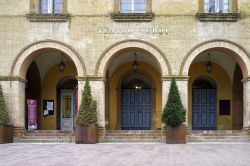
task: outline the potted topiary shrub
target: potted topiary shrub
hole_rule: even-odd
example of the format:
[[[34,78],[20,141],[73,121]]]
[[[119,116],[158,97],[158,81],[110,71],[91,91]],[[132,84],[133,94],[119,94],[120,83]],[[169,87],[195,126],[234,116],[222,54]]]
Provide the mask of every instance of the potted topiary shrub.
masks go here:
[[[11,125],[11,121],[9,116],[8,113],[4,98],[1,85],[0,83],[0,142],[1,144],[6,143],[12,143],[13,141],[13,126]]]
[[[87,77],[86,82],[84,87],[84,91],[82,93],[82,97],[80,106],[78,111],[76,115],[76,121],[75,136],[75,140],[76,144],[90,144],[97,143],[98,141],[98,135],[97,116],[97,104],[95,100],[93,100],[89,83],[89,79]]]
[[[166,124],[167,131],[166,138],[166,142],[169,143],[185,143],[186,141],[186,126],[182,123],[185,122],[186,114],[185,108],[183,106],[180,97],[178,89],[176,83],[175,79],[172,79],[169,93],[167,102],[163,111],[162,117],[162,121]]]

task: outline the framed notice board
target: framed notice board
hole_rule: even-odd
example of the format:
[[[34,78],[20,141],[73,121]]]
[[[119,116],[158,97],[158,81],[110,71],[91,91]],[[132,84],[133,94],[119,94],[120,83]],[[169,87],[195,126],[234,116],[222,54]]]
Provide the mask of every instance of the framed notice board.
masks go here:
[[[54,115],[54,100],[43,100],[43,115],[45,116],[50,115]]]
[[[219,115],[230,115],[230,100],[220,100],[219,103]]]

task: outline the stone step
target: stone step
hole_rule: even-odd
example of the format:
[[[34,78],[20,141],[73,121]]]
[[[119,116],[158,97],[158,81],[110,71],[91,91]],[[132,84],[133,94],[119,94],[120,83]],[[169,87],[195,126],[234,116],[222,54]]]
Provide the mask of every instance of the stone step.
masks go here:
[[[20,139],[18,140],[14,140],[15,143],[75,143],[75,139]]]
[[[123,136],[125,135],[113,136],[107,135],[103,137],[108,139],[109,138],[144,138],[148,139],[146,138],[153,139],[159,138],[162,136],[150,136],[146,135],[140,136],[142,135],[134,136]]]
[[[103,139],[99,139],[101,140],[98,142],[109,143],[126,143],[124,142],[133,143],[160,143],[162,142],[161,137],[161,130],[106,130],[106,132]]]
[[[72,130],[67,131],[61,130],[29,130],[25,132],[32,133],[74,133],[74,131]]]
[[[74,131],[67,131],[53,130],[34,130],[32,131],[27,131],[23,134],[32,135],[65,135],[74,134]]]
[[[140,139],[103,139],[98,141],[100,142],[98,143],[163,143],[165,142],[160,139],[142,139],[144,140]]]
[[[208,142],[209,144],[209,142],[213,143],[211,142],[219,142],[223,143],[227,142],[238,143],[249,143],[249,140],[247,139],[238,139],[240,140],[231,139],[233,140],[229,139],[226,140],[222,139],[211,139],[207,140],[209,139],[201,140],[192,140],[194,139],[191,140],[187,139],[188,144],[189,143],[196,142],[205,142],[203,143]]]
[[[161,134],[160,133],[152,134],[130,134],[116,133],[111,133],[113,134],[106,133],[107,136],[114,136],[112,137],[119,136],[123,136],[128,137],[132,136],[130,137],[135,136],[139,136],[137,137],[143,136],[147,136],[154,137],[161,136]]]
[[[73,136],[22,136],[21,140],[22,139],[70,139],[75,137]]]
[[[15,139],[14,138],[15,142],[22,143],[70,143],[74,142],[75,138],[74,137],[74,133],[73,131],[69,131],[51,130],[34,130],[32,131],[26,131],[21,138]]]
[[[189,137],[247,137],[247,135],[186,135]]]
[[[241,130],[211,130],[201,131],[197,130],[199,131],[193,130],[192,131],[188,131],[189,134],[233,134],[242,133],[246,134],[246,132]]]
[[[186,135],[189,137],[245,137],[248,135]]]
[[[233,140],[246,139],[246,140],[249,138],[245,137],[192,137],[190,138],[190,137],[186,139],[195,140],[211,140],[215,139],[220,140]]]
[[[65,134],[59,133],[61,134],[57,133],[50,133],[52,134],[46,133],[47,134],[43,133],[40,134],[38,133],[33,134],[35,133],[26,133],[22,136],[38,136],[36,137],[43,136],[74,136],[74,134]]]
[[[106,130],[106,133],[157,133],[161,132],[161,130]]]
[[[187,141],[190,142],[237,142],[248,142],[250,141],[248,137],[246,132],[245,131],[237,130],[223,131],[224,130],[220,131],[189,131],[189,133],[187,136]]]
[[[190,133],[187,135],[248,135],[245,133]]]

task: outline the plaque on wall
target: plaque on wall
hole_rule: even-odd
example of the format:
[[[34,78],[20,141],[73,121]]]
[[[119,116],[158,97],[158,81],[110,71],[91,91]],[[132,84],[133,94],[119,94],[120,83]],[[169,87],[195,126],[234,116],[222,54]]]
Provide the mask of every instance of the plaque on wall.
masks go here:
[[[54,115],[54,100],[43,100],[43,115],[45,116],[50,115]]]
[[[220,100],[219,103],[219,115],[230,115],[230,100]]]

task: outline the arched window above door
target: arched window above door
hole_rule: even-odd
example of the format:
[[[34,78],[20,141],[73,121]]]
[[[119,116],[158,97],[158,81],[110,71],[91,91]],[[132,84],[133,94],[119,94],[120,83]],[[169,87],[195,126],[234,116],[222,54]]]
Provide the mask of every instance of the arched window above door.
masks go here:
[[[71,89],[73,90],[77,88],[78,84],[76,79],[72,77],[67,77],[63,78],[58,84],[57,87],[59,89]]]
[[[121,88],[124,89],[150,89],[152,88],[150,80],[145,76],[141,74],[134,74],[127,76],[122,82]]]
[[[217,87],[216,82],[210,78],[208,77],[200,77],[198,78],[193,82],[192,87],[194,89],[216,89]]]

